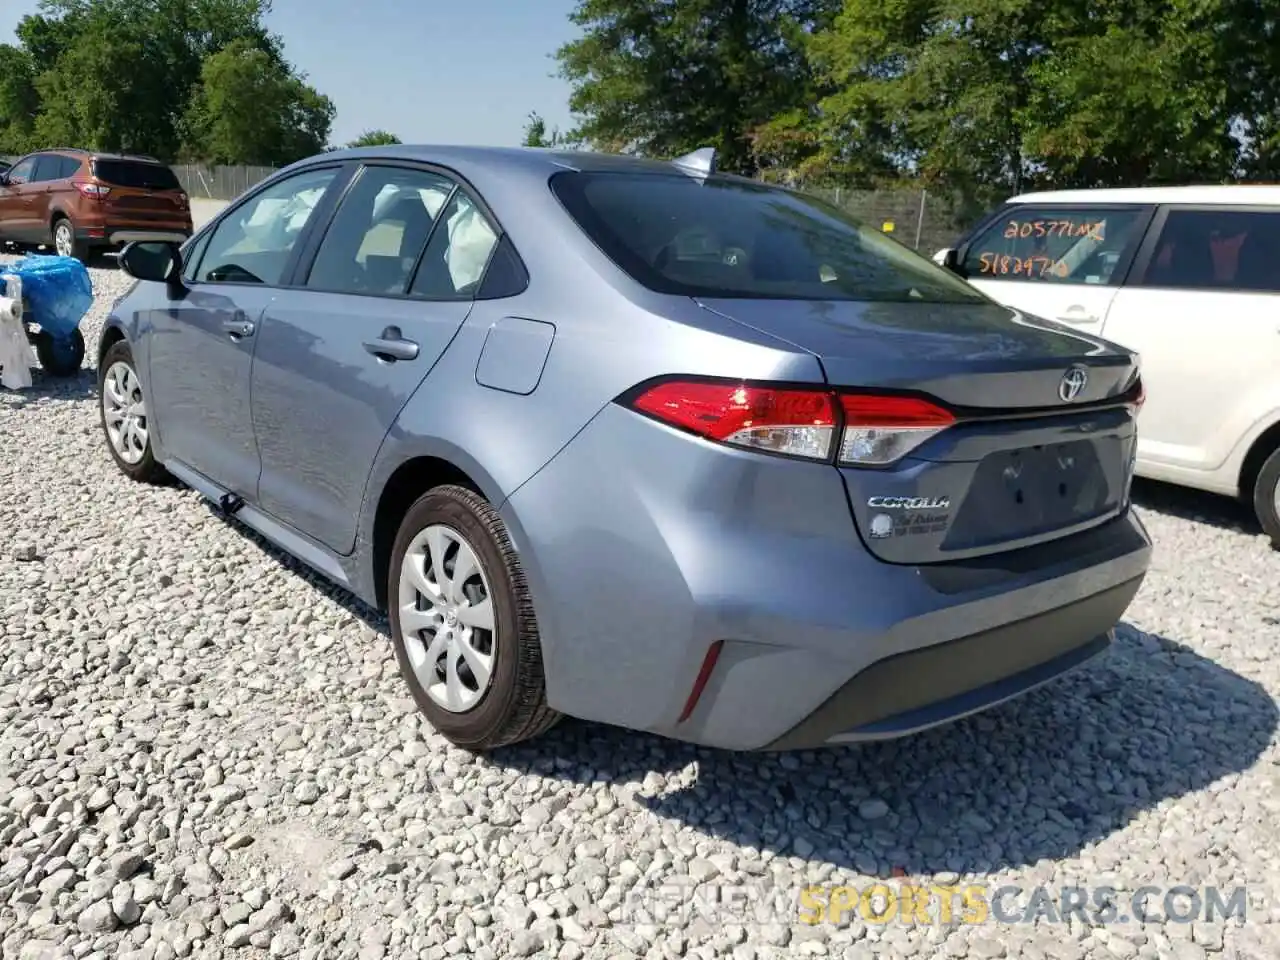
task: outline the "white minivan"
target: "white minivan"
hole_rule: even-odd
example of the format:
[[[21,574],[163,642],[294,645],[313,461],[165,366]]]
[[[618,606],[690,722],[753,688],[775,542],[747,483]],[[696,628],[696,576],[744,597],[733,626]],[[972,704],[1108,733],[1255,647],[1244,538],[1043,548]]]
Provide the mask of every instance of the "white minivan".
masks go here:
[[[1280,550],[1280,185],[1225,185],[1041,192],[1014,197],[976,226],[957,247],[939,251],[934,258],[998,301],[1029,314],[1051,319],[1126,346],[1140,354],[1147,399],[1139,418],[1138,475],[1238,497],[1252,507],[1273,543]]]

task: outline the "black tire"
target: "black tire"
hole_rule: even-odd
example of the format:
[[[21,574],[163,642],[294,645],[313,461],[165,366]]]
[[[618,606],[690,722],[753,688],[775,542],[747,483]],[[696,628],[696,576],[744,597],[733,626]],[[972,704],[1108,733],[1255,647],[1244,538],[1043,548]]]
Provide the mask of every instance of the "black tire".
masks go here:
[[[1280,462],[1280,448],[1276,448],[1263,463],[1256,477],[1252,492],[1253,509],[1264,531],[1270,538],[1274,548],[1280,551],[1280,502]]]
[[[74,223],[65,215],[60,215],[53,220],[51,227],[51,244],[56,254],[63,255],[69,255],[85,264],[89,263],[92,253],[90,246],[82,239],[76,238]],[[59,248],[59,235],[60,229],[70,231],[69,243],[65,245],[69,251],[67,254]]]
[[[432,489],[409,507],[396,536],[389,567],[387,592],[391,633],[399,669],[417,705],[436,730],[456,746],[478,753],[536,737],[554,726],[561,716],[547,705],[541,647],[533,605],[518,556],[500,517],[482,497],[463,487],[448,485]],[[490,600],[494,613],[493,665],[489,684],[476,704],[463,712],[452,712],[432,699],[419,681],[410,660],[400,622],[400,573],[412,541],[428,526],[441,524],[460,534],[474,550],[491,591]]]
[[[111,346],[103,357],[98,369],[98,385],[100,421],[108,450],[119,469],[133,481],[158,485],[166,482],[170,477],[160,463],[156,461],[152,444],[149,418],[147,423],[148,434],[142,456],[136,463],[130,463],[119,454],[112,440],[108,426],[105,406],[107,393],[106,380],[109,372],[119,363],[127,364],[134,377],[138,377],[137,371],[128,342],[122,339]]]
[[[49,374],[56,377],[70,377],[81,371],[86,349],[82,333],[78,328],[64,344],[59,344],[48,331],[43,330],[34,335],[32,339],[38,359],[42,368]]]

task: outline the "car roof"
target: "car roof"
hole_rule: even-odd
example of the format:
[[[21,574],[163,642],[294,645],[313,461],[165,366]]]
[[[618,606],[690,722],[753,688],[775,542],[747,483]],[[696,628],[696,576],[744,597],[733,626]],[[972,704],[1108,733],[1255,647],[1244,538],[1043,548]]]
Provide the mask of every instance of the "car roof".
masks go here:
[[[123,161],[163,165],[157,158],[151,156],[92,151],[81,148],[67,147],[50,147],[31,152],[28,156],[55,154],[75,156],[96,160]]]
[[[547,148],[453,145],[399,144],[336,150],[300,161],[300,165],[333,160],[402,160],[435,163],[445,166],[480,168],[495,171],[501,169],[524,172],[552,172],[556,170],[569,170],[583,172],[628,172],[672,175],[680,170],[669,161],[627,155]]]
[[[1012,197],[1008,202],[1013,204],[1034,203],[1111,204],[1198,204],[1280,206],[1280,184],[1230,184],[1226,185],[1196,185],[1126,188],[1104,188],[1035,192]]]

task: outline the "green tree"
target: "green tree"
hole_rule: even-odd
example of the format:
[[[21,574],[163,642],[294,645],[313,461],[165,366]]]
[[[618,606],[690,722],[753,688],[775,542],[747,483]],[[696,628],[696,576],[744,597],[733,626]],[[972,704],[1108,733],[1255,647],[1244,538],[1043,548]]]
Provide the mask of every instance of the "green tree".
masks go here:
[[[523,131],[522,140],[522,145],[527,147],[544,148],[551,148],[565,145],[564,138],[558,129],[552,130],[549,134],[545,120],[535,111],[530,113]]]
[[[755,131],[779,115],[802,107],[811,93],[809,68],[800,51],[800,37],[825,21],[831,0],[580,0],[570,20],[584,32],[556,53],[562,75],[572,84],[571,110],[584,119],[570,136],[600,149],[670,156],[706,146],[716,147],[721,168],[752,175],[761,167],[755,146]]]
[[[403,143],[398,137],[385,130],[378,129],[366,131],[359,137],[347,144],[347,148],[355,148],[372,146],[395,145]]]
[[[201,85],[186,117],[193,153],[215,163],[244,163],[280,166],[325,150],[335,110],[331,101],[307,85],[284,64],[247,40],[238,40],[205,60]]]
[[[1233,74],[1251,65],[1231,52],[1231,39],[1244,25],[1233,19],[1234,2],[1136,1],[1103,17],[1072,21],[1070,32],[1055,36],[1051,55],[1041,58],[1030,70],[1031,93],[1015,119],[1022,130],[1027,150],[1045,170],[1043,179],[1054,184],[1081,186],[1131,185],[1228,179],[1242,163],[1241,146],[1231,130],[1249,108]]]
[[[144,37],[135,23],[114,24],[100,12],[85,18],[76,32],[59,54],[55,68],[42,72],[35,81],[42,107],[35,124],[35,140],[41,145],[81,146],[112,151],[132,151],[167,156],[176,150],[177,137],[172,125],[163,122],[163,109],[151,99],[148,82],[138,80],[150,70]]]
[[[32,58],[24,49],[10,45],[0,45],[0,154],[18,154],[26,151],[30,146],[39,109],[39,96],[35,84],[35,68]]]
[[[1277,0],[1076,0],[1058,5],[1019,0],[844,0],[830,24],[807,35],[803,45],[818,93],[813,106],[778,115],[762,131],[765,141],[792,149],[791,163],[810,173],[863,182],[907,176],[955,191],[973,207],[1034,186],[1096,186],[1221,180],[1280,161],[1280,42],[1276,35],[1280,4]],[[1238,133],[1257,130],[1250,145]]]
[[[20,95],[30,107],[27,139],[36,146],[64,145],[148,153],[166,159],[199,151],[204,130],[191,126],[204,115],[193,106],[205,100],[201,86],[209,59],[232,46],[257,51],[265,88],[290,86],[292,95],[271,101],[285,114],[265,118],[265,127],[278,133],[312,130],[318,123],[328,132],[321,119],[332,106],[295,75],[284,59],[281,42],[264,27],[271,0],[41,0],[38,12],[22,19],[17,29],[19,51],[32,66],[30,79],[23,88],[20,69],[0,54],[0,138],[18,139],[9,129],[13,90],[26,90]],[[283,156],[309,145],[306,135],[279,143],[270,152]]]

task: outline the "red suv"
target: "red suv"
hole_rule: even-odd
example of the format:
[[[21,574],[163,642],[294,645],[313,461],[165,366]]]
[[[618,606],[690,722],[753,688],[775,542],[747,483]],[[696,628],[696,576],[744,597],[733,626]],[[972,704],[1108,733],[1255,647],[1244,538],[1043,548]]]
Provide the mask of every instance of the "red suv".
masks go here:
[[[188,197],[171,168],[150,158],[96,153],[70,149],[52,149],[22,157],[0,175],[0,241],[30,244],[52,244],[57,253],[87,261],[95,251],[118,248],[130,240],[168,240],[181,242],[190,236],[193,228]]]

